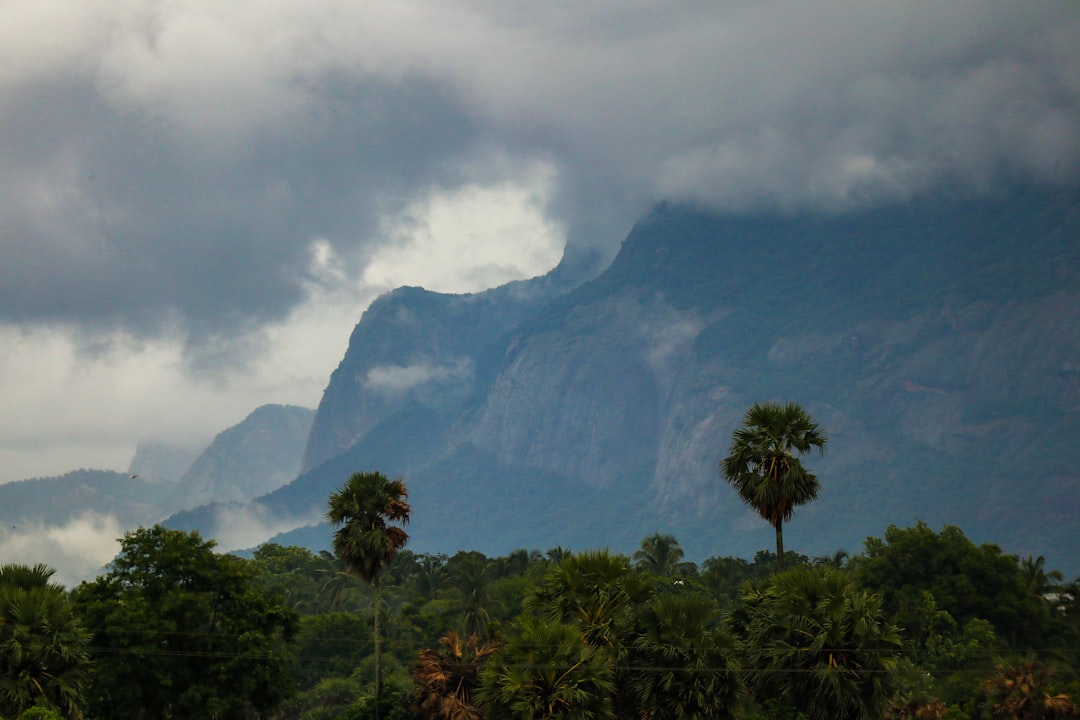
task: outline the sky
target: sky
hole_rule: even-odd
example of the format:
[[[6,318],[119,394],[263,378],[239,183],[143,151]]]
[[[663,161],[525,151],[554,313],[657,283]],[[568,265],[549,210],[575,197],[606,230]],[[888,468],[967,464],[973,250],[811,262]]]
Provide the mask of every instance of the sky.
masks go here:
[[[472,292],[549,271],[568,247],[611,257],[634,222],[658,201],[689,202],[721,212],[847,212],[936,193],[996,193],[1019,184],[1076,184],[1080,166],[1080,3],[1061,2],[800,0],[586,0],[514,3],[485,0],[255,0],[0,0],[0,482],[56,475],[81,467],[125,470],[139,441],[203,444],[265,402],[315,407],[356,323],[372,298],[402,284],[446,292]]]

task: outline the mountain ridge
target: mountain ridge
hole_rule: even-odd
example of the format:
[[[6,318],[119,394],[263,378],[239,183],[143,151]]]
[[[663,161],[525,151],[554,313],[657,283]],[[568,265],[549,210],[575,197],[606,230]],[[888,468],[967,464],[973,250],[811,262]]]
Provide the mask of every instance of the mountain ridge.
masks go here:
[[[591,281],[518,305],[498,323],[479,313],[458,312],[463,302],[494,306],[495,291],[463,298],[415,291],[398,295],[394,301],[435,307],[437,333],[425,336],[390,314],[366,313],[354,332],[388,339],[384,346],[352,342],[340,366],[354,375],[347,385],[331,383],[323,400],[362,414],[374,390],[355,380],[384,362],[408,369],[409,355],[386,350],[421,346],[430,364],[449,369],[426,378],[439,392],[404,393],[391,411],[365,415],[363,429],[345,414],[312,430],[350,438],[351,445],[254,503],[273,518],[298,508],[319,516],[327,494],[355,470],[376,469],[405,476],[414,500],[414,548],[441,552],[466,547],[496,551],[597,541],[630,551],[641,537],[658,530],[676,532],[690,556],[745,553],[768,546],[768,527],[740,505],[715,471],[732,431],[751,402],[768,399],[801,401],[833,438],[824,458],[811,460],[824,485],[820,501],[799,511],[787,531],[793,549],[818,554],[852,546],[891,523],[959,524],[971,536],[1065,564],[1080,545],[1075,522],[1077,475],[1065,461],[1077,443],[1080,394],[1080,215],[1076,193],[1025,193],[1014,197],[938,202],[834,216],[719,217],[696,208],[661,206],[635,226],[610,266]],[[451,372],[463,351],[473,358],[467,372]],[[188,515],[177,521],[208,529],[207,519]],[[440,339],[466,337],[483,338],[462,345]]]

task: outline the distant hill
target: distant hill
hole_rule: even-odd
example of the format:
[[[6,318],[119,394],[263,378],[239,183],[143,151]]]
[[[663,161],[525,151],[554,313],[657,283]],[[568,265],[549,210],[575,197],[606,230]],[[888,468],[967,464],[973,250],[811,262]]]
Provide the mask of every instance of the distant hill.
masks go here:
[[[128,468],[128,474],[133,474],[151,482],[171,484],[179,480],[187,471],[202,451],[203,447],[189,447],[157,442],[140,443]]]
[[[314,415],[314,410],[292,406],[268,405],[256,409],[242,422],[220,433],[203,452],[165,445],[140,445],[127,473],[99,470],[79,470],[56,477],[31,479],[0,485],[0,528],[32,524],[60,526],[87,512],[115,517],[122,529],[155,523],[176,512],[215,501],[249,501],[295,479]],[[177,467],[187,457],[187,466],[178,472]]]
[[[111,471],[79,469],[56,477],[28,479],[0,485],[0,529],[16,531],[28,524],[63,525],[88,512],[113,515],[121,526],[132,527],[160,520],[158,505],[162,498],[162,487],[125,473]]]
[[[167,497],[165,505],[169,510],[192,508],[212,502],[238,502],[247,501],[279,488],[296,477],[314,417],[314,410],[295,406],[265,405],[258,408],[239,423],[219,433],[176,483]]]
[[[743,508],[715,469],[745,409],[756,400],[800,401],[831,436],[825,458],[807,460],[823,483],[820,501],[799,510],[785,530],[789,548],[810,555],[857,548],[867,535],[880,535],[888,523],[957,524],[974,540],[999,542],[1010,553],[1045,555],[1050,566],[1080,573],[1080,472],[1070,463],[1080,440],[1080,209],[1077,194],[1025,194],[982,200],[937,200],[856,214],[720,217],[686,207],[661,206],[636,226],[610,267],[594,279],[562,293],[492,291],[462,297],[403,288],[380,299],[363,316],[319,406],[301,476],[253,503],[260,517],[305,524],[320,515],[329,494],[354,470],[377,469],[406,477],[414,510],[411,547],[419,552],[610,545],[627,552],[654,530],[674,532],[693,559],[718,554],[750,554],[771,544],[770,528]],[[215,513],[205,508],[169,521],[213,534]],[[327,531],[310,529],[289,537],[326,538]]]

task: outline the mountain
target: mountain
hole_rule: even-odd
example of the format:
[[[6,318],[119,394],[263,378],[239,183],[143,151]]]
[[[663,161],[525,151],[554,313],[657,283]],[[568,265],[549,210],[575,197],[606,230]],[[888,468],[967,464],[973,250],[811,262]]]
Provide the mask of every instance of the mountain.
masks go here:
[[[137,445],[135,454],[130,463],[127,471],[129,475],[135,475],[150,482],[172,484],[181,478],[204,448],[183,446],[157,442],[144,442]]]
[[[295,479],[314,416],[314,410],[292,406],[265,405],[252,412],[244,421],[220,433],[203,452],[166,444],[140,444],[126,474],[104,470],[77,470],[61,476],[29,479],[0,485],[0,538],[6,529],[37,525],[58,528],[87,513],[114,517],[123,530],[155,523],[179,511],[216,501],[249,501]]]
[[[132,527],[157,521],[161,518],[158,506],[162,498],[161,487],[129,474],[111,471],[80,469],[55,477],[27,479],[0,485],[0,530],[16,532],[30,525],[63,526],[87,513],[113,516],[122,527]]]
[[[300,477],[252,504],[260,517],[303,525],[322,515],[328,495],[354,470],[376,469],[406,477],[413,505],[412,548],[418,551],[609,546],[625,552],[657,530],[675,533],[692,559],[719,554],[747,555],[771,545],[771,529],[742,506],[716,469],[747,406],[763,399],[801,402],[831,436],[825,457],[806,460],[822,481],[821,499],[799,510],[784,532],[790,548],[810,555],[852,549],[891,523],[957,524],[978,541],[995,541],[1012,553],[1045,555],[1049,565],[1080,573],[1079,473],[1071,463],[1080,435],[1080,204],[1076,193],[1028,193],[985,199],[946,198],[844,215],[800,214],[723,217],[687,207],[661,206],[637,224],[611,265],[594,279],[562,292],[529,293],[529,284],[465,296],[441,295],[413,288],[391,292],[366,311],[316,413]],[[214,533],[214,512],[205,508],[169,521]],[[327,546],[328,529],[310,528],[278,539]]]
[[[262,405],[242,421],[218,434],[176,483],[164,504],[171,509],[192,508],[214,502],[240,502],[250,500],[280,487],[296,477],[314,417],[312,409],[294,406]]]

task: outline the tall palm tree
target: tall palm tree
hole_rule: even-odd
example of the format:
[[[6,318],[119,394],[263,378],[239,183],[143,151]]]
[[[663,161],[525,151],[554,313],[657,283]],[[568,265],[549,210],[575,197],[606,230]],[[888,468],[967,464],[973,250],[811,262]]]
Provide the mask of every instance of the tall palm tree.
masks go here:
[[[374,628],[376,713],[381,699],[382,681],[380,624],[381,610],[380,574],[386,565],[391,562],[408,540],[407,532],[392,523],[408,523],[410,511],[406,486],[400,478],[392,480],[378,472],[352,474],[343,486],[329,497],[327,519],[331,524],[341,526],[334,532],[332,545],[334,552],[346,565],[349,570],[373,586],[375,594]]]
[[[728,456],[720,463],[722,477],[734,487],[740,498],[775,528],[777,565],[782,570],[784,559],[782,523],[792,517],[795,507],[816,499],[820,487],[817,478],[805,469],[797,456],[817,448],[822,454],[828,438],[806,411],[796,402],[784,404],[766,402],[754,404],[746,413],[742,426],[735,430]]]

